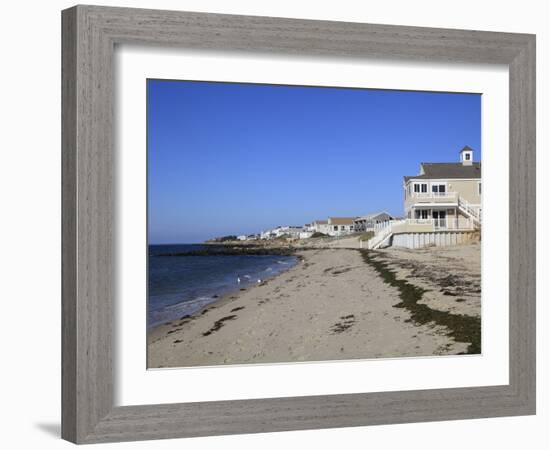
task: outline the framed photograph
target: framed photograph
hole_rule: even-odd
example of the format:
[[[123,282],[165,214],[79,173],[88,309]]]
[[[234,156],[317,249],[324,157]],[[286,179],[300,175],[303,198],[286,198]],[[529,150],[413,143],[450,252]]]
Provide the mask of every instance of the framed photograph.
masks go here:
[[[63,36],[63,299],[62,436],[71,442],[84,443],[170,438],[535,414],[535,39],[534,35],[89,6],[76,6],[62,12]]]

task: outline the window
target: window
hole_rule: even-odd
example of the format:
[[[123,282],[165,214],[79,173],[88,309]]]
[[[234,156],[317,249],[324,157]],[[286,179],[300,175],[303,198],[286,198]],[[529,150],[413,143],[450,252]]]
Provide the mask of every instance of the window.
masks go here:
[[[428,217],[428,210],[415,210],[415,218],[418,219],[427,219]]]
[[[481,182],[478,182],[478,194],[481,195],[482,193]]]
[[[415,183],[414,186],[414,192],[416,193],[420,192],[420,185]]]
[[[470,160],[471,156],[471,154],[469,153],[465,153],[465,160],[468,161]]]
[[[428,184],[425,183],[421,184],[421,191],[422,193],[426,193],[427,191],[427,185]]]
[[[338,226],[335,226],[333,227],[334,231],[338,231]]]

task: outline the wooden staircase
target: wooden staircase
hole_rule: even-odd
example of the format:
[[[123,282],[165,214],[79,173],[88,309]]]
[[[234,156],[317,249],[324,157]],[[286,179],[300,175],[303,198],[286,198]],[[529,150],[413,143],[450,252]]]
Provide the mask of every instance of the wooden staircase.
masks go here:
[[[462,197],[458,196],[458,209],[467,217],[471,219],[476,229],[479,229],[481,226],[481,215],[480,211],[474,208],[465,200]]]
[[[396,225],[401,224],[405,222],[405,220],[393,220],[391,221],[385,222],[375,231],[375,235],[367,242],[368,249],[377,249],[379,248],[390,240],[393,233],[393,227]]]

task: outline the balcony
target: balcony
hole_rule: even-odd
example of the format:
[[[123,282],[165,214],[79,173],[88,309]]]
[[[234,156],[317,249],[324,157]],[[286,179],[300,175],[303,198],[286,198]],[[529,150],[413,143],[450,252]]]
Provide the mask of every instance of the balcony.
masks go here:
[[[447,191],[449,192],[424,192],[426,193],[418,192],[413,192],[409,198],[413,199],[424,200],[430,200],[428,201],[437,200],[446,200],[453,199],[455,202],[457,198],[457,192]]]
[[[407,208],[413,205],[418,205],[441,204],[456,206],[458,203],[458,196],[457,192],[414,192],[409,196],[407,196],[406,201],[406,206]]]

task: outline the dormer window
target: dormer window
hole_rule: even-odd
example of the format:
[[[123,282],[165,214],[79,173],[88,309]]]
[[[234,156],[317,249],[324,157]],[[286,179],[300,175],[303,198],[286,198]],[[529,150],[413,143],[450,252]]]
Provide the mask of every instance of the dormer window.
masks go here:
[[[465,153],[464,158],[466,161],[470,161],[471,159],[471,154],[469,153]]]

